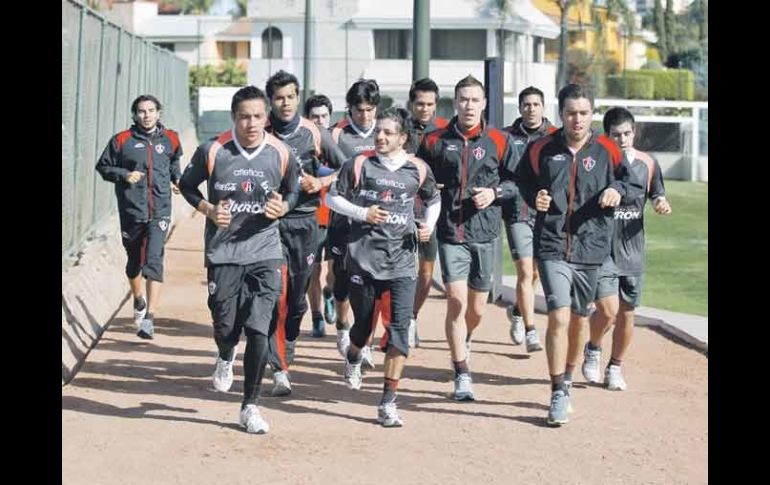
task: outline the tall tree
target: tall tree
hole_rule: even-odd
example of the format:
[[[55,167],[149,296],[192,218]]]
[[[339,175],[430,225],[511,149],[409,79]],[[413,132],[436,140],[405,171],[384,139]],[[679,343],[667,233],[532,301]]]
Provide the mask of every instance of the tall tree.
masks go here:
[[[669,54],[676,50],[675,45],[673,41],[673,37],[676,25],[675,20],[675,15],[673,10],[673,6],[674,0],[666,0],[666,6],[664,18],[666,41],[667,50]]]
[[[653,12],[655,31],[659,41],[657,42],[661,57],[661,62],[665,64],[666,59],[668,56],[668,48],[666,30],[663,8],[660,0],[655,0]]]

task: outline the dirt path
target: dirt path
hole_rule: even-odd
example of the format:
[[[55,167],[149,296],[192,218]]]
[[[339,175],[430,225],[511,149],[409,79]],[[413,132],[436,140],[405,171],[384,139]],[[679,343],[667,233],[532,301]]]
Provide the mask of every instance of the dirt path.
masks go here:
[[[618,393],[583,384],[578,370],[573,393],[575,411],[569,424],[556,430],[544,426],[549,394],[545,352],[528,355],[522,346],[511,346],[504,309],[490,306],[473,344],[474,403],[456,403],[447,398],[452,388],[448,349],[443,336],[444,300],[433,294],[422,311],[419,326],[423,344],[409,361],[400,387],[399,404],[405,427],[386,430],[375,424],[376,406],[381,391],[383,353],[376,353],[377,369],[365,376],[361,392],[347,391],[342,381],[342,360],[336,351],[332,331],[325,339],[311,339],[306,316],[292,372],[295,392],[287,398],[262,397],[262,411],[272,428],[267,436],[246,435],[237,425],[243,371],[239,363],[235,368],[236,380],[229,394],[213,392],[210,381],[215,357],[202,261],[202,218],[196,217],[180,222],[167,247],[167,280],[157,318],[155,339],[148,343],[134,337],[130,305],[123,307],[75,379],[62,390],[62,484],[367,484],[553,484],[708,483],[708,358],[672,342],[649,329],[638,328],[625,367],[630,390]],[[538,315],[537,324],[544,338],[545,316]],[[272,387],[272,378],[264,380],[263,394]]]

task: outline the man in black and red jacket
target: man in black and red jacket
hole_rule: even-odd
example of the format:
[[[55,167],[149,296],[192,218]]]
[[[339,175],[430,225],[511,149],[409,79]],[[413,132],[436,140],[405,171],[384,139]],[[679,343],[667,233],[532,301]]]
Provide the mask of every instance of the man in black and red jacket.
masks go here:
[[[563,127],[529,145],[515,171],[515,180],[526,203],[538,211],[534,231],[534,248],[548,309],[548,328],[546,336],[546,350],[552,386],[552,394],[547,424],[557,426],[567,423],[570,406],[571,370],[566,363],[578,360],[569,358],[567,354],[580,352],[580,330],[587,320],[588,306],[595,294],[599,267],[610,253],[613,222],[613,209],[632,188],[629,183],[628,165],[624,161],[616,144],[606,136],[594,134],[590,128],[593,110],[593,95],[588,87],[569,83],[559,93],[559,109]]]
[[[96,164],[96,169],[104,180],[115,184],[123,245],[127,254],[126,272],[134,299],[134,321],[138,328],[137,336],[146,339],[152,339],[154,334],[153,321],[154,309],[157,304],[163,279],[164,247],[171,216],[171,191],[178,193],[178,182],[181,176],[179,160],[182,155],[182,149],[177,132],[164,127],[159,121],[162,104],[153,95],[141,95],[134,100],[131,107],[134,123],[132,127],[113,136]],[[142,294],[142,275],[146,280],[147,300]]]
[[[510,136],[501,130],[485,126],[482,116],[486,101],[483,84],[470,75],[455,85],[455,108],[458,114],[449,123],[447,128],[438,130],[426,136],[417,153],[430,166],[441,189],[442,206],[438,222],[438,248],[443,280],[447,289],[446,331],[455,373],[454,400],[474,400],[470,371],[468,363],[471,335],[480,322],[485,308],[494,268],[494,243],[500,232],[502,203],[510,204],[517,191],[513,178],[513,170],[520,155]]]

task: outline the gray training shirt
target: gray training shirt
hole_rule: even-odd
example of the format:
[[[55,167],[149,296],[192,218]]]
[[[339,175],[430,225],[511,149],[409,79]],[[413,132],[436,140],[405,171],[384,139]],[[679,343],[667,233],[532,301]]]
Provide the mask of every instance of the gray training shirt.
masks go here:
[[[228,131],[198,147],[190,163],[186,168],[180,181],[180,189],[187,202],[197,208],[203,197],[197,186],[208,179],[208,201],[215,205],[221,200],[230,200],[229,211],[232,217],[229,227],[220,229],[211,219],[206,218],[205,237],[205,265],[232,264],[244,265],[258,262],[283,258],[279,235],[279,221],[268,219],[264,214],[269,195],[274,191],[281,194],[291,210],[297,202],[299,165],[296,159],[282,142],[266,132],[263,141],[255,150],[249,153],[236,140],[233,131]]]

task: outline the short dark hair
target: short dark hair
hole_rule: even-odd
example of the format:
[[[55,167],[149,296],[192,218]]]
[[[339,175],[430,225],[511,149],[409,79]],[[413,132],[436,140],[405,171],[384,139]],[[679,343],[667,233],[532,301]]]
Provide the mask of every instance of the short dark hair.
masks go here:
[[[479,86],[484,92],[484,86],[482,82],[477,79],[473,76],[469,74],[469,75],[461,79],[456,85],[454,89],[454,94],[456,99],[459,90],[466,87]]]
[[[628,121],[635,130],[635,120],[633,114],[627,109],[623,107],[613,107],[606,112],[603,118],[603,126],[605,134],[609,135],[610,131],[613,126],[617,126]]]
[[[258,88],[252,85],[248,85],[238,90],[233,96],[231,104],[231,113],[235,115],[241,102],[253,99],[262,99],[266,106],[269,104],[266,96],[264,92]]]
[[[328,109],[330,116],[333,111],[333,106],[331,100],[326,96],[322,94],[310,96],[305,102],[304,107],[304,116],[309,116],[312,109],[313,108],[324,106]]]
[[[143,102],[148,101],[153,102],[157,111],[160,111],[162,108],[161,104],[157,98],[153,95],[145,94],[146,95],[141,95],[136,98],[132,103],[131,108],[131,112],[133,115],[137,115],[138,105]]]
[[[401,107],[396,106],[392,106],[382,111],[377,113],[376,120],[378,121],[384,119],[390,119],[398,123],[399,127],[399,133],[406,133],[407,131],[406,123],[410,115],[408,111]]]
[[[409,101],[414,102],[416,98],[416,92],[419,91],[434,92],[436,96],[436,102],[439,98],[439,89],[436,83],[430,78],[426,77],[415,81],[412,84],[409,91]]]
[[[293,84],[295,85],[296,93],[299,94],[299,82],[296,76],[283,70],[279,70],[268,79],[265,86],[265,91],[269,99],[271,99],[275,91],[288,85]]]
[[[359,79],[350,87],[346,94],[346,102],[349,108],[351,108],[361,103],[367,103],[377,107],[381,100],[378,83],[373,79]]]
[[[594,106],[594,95],[593,90],[589,85],[572,84],[568,84],[559,91],[558,98],[558,110],[561,112],[567,99],[572,99],[587,98],[590,102],[592,110]]]
[[[539,89],[533,86],[529,86],[521,91],[518,96],[518,103],[520,106],[523,102],[526,96],[535,95],[539,96],[541,100],[541,104],[545,104],[544,101],[544,96],[543,92]]]

